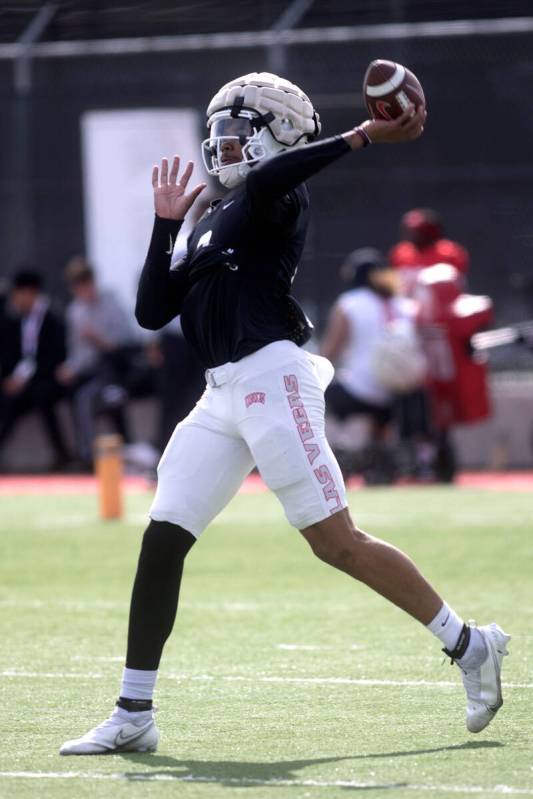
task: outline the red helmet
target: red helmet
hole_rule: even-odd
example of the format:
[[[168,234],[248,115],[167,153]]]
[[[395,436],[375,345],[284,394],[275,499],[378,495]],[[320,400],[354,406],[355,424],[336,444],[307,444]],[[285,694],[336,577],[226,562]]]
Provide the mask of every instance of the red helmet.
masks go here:
[[[441,220],[437,212],[431,209],[416,208],[409,211],[402,217],[401,224],[402,231],[406,238],[418,247],[423,248],[429,246],[442,237],[443,233]]]

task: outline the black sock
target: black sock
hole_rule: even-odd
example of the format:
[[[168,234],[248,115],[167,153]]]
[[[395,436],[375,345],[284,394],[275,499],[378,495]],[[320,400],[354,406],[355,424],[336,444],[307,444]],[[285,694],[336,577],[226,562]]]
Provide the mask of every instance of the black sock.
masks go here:
[[[129,622],[126,668],[143,670],[154,670],[158,669],[164,644],[171,632],[176,616],[184,559],[196,540],[193,535],[177,525],[152,520],[148,526],[144,535],[131,600]]]

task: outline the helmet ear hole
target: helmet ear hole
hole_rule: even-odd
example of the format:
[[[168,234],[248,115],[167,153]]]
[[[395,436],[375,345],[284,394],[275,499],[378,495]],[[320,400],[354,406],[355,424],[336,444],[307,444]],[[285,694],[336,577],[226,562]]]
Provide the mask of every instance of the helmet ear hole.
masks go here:
[[[251,158],[259,160],[265,158],[266,154],[266,151],[264,146],[260,144],[256,144],[251,147],[249,151]]]

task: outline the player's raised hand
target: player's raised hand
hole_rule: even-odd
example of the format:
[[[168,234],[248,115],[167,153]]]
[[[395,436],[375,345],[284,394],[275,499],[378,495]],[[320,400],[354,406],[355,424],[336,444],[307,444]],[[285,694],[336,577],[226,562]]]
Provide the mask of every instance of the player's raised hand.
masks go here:
[[[368,120],[361,125],[373,143],[388,143],[392,144],[412,141],[418,138],[422,135],[427,114],[425,108],[421,106],[415,111],[414,106],[410,106],[400,116],[393,120],[386,120],[378,119]]]
[[[178,181],[180,161],[179,156],[175,155],[173,159],[170,171],[167,158],[162,158],[161,169],[155,164],[152,171],[152,184],[154,192],[154,205],[157,216],[167,219],[182,220],[198,196],[208,184],[202,183],[195,186],[189,193],[185,192],[194,168],[194,163],[190,160]]]

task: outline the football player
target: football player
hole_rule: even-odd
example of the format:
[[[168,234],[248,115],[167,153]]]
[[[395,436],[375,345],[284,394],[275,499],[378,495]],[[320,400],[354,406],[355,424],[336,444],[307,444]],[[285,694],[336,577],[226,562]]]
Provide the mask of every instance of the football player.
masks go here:
[[[307,95],[291,82],[269,73],[253,73],[224,84],[207,106],[208,137],[203,146],[209,172],[231,191],[211,205],[190,234],[186,256],[171,270],[171,257],[180,225],[205,183],[187,190],[193,167],[190,161],[180,175],[179,157],[153,168],[152,179],[156,215],[148,253],[139,284],[136,314],[141,327],[159,329],[180,313],[184,334],[206,365],[206,391],[188,417],[177,426],[159,463],[158,484],[142,546],[131,601],[126,662],[117,704],[111,716],[83,737],[65,743],[60,750],[63,755],[99,754],[116,751],[155,751],[160,737],[154,721],[152,699],[163,647],[173,627],[185,556],[205,529],[233,496],[255,464],[282,504],[289,522],[301,532],[318,558],[364,583],[427,627],[461,669],[467,695],[467,728],[474,733],[486,728],[502,704],[500,674],[508,636],[495,624],[479,627],[468,625],[447,605],[403,552],[361,531],[350,517],[342,477],[324,433],[324,391],[334,373],[328,360],[302,350],[311,325],[291,296],[291,287],[303,250],[309,216],[309,198],[305,180],[330,164],[372,144],[411,142],[422,134],[426,111],[411,107],[395,121],[370,120],[345,133],[318,142],[320,119]]]
[[[462,275],[467,275],[469,264],[469,253],[462,245],[444,237],[442,222],[438,213],[432,209],[416,208],[404,214],[401,220],[400,228],[403,239],[390,250],[388,257],[390,264],[397,269],[401,282],[403,293],[411,297],[415,288],[418,275],[423,268],[440,263],[448,263],[457,268]]]

